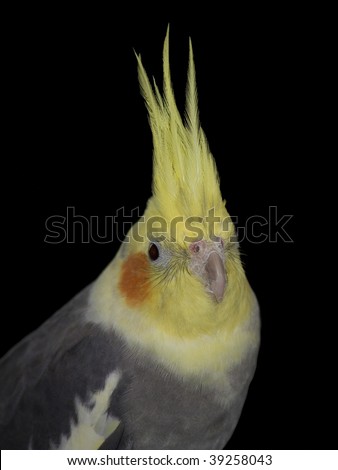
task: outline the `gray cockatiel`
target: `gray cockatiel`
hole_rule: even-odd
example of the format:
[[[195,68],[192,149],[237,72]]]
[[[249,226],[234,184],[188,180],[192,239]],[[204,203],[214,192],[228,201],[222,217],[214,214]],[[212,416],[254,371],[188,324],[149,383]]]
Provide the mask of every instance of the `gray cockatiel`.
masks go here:
[[[171,84],[167,33],[164,45],[164,83],[162,96],[156,86],[152,88],[138,55],[139,79],[148,110],[154,148],[153,195],[149,201],[144,216],[131,230],[114,259],[96,281],[80,293],[39,328],[24,339],[2,358],[0,364],[0,443],[2,449],[95,449],[99,448],[136,449],[223,449],[238,421],[256,365],[260,334],[259,309],[255,296],[248,283],[241,263],[234,229],[221,196],[216,167],[198,120],[197,99],[192,49],[190,45],[186,111],[186,118],[184,122],[177,109]],[[161,220],[161,238],[155,222]]]

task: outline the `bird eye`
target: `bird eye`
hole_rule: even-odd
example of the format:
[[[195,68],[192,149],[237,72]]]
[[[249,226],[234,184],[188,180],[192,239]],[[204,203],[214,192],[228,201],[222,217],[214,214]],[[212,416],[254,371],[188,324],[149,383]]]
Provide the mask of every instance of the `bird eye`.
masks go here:
[[[149,258],[153,261],[157,260],[159,256],[159,250],[155,243],[151,243],[149,247],[148,254],[149,254]]]

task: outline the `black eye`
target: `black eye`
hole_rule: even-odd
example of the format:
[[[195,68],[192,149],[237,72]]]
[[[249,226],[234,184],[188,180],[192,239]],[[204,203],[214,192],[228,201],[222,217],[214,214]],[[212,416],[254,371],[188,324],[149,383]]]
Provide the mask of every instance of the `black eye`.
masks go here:
[[[158,259],[159,255],[159,251],[157,245],[153,243],[151,243],[149,247],[148,253],[151,260],[154,261]]]

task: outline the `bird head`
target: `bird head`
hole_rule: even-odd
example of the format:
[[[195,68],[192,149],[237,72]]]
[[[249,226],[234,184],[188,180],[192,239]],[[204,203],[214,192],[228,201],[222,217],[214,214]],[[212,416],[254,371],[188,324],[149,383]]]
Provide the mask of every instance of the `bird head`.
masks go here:
[[[139,81],[148,111],[153,140],[153,195],[149,200],[143,217],[133,226],[121,251],[118,288],[127,306],[138,311],[166,331],[189,336],[201,333],[207,333],[225,323],[231,323],[247,308],[238,300],[247,298],[244,294],[248,289],[241,263],[233,225],[221,195],[218,173],[204,133],[199,123],[195,71],[191,41],[189,45],[189,58],[185,118],[181,117],[177,107],[171,82],[169,62],[169,40],[167,31],[163,53],[163,93],[161,94],[155,82],[151,84],[140,58],[137,54]]]

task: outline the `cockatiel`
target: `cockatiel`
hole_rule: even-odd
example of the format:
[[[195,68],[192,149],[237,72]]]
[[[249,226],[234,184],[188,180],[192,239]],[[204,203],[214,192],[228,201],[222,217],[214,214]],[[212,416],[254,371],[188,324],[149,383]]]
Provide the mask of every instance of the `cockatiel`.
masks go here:
[[[163,53],[164,80],[162,96],[157,86],[150,83],[139,56],[137,56],[140,86],[147,105],[154,146],[153,194],[149,201],[143,218],[133,226],[116,256],[96,281],[87,287],[56,313],[37,330],[25,338],[2,358],[0,365],[0,443],[3,449],[223,449],[230,437],[238,421],[256,365],[260,333],[259,306],[242,268],[234,227],[221,196],[216,167],[198,118],[197,98],[192,47],[190,41],[185,120],[181,118],[176,105],[170,78],[168,32]]]

